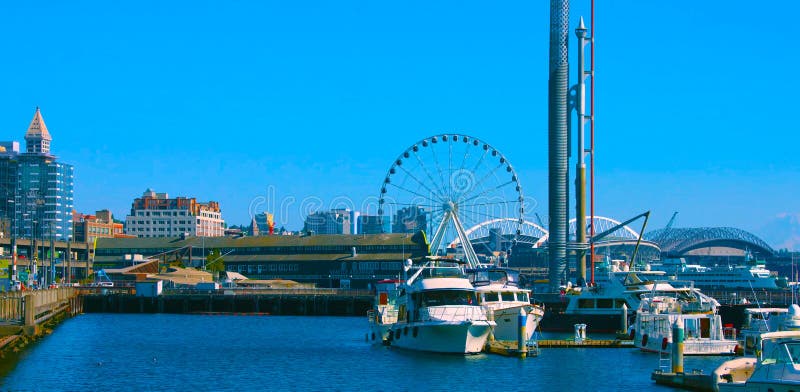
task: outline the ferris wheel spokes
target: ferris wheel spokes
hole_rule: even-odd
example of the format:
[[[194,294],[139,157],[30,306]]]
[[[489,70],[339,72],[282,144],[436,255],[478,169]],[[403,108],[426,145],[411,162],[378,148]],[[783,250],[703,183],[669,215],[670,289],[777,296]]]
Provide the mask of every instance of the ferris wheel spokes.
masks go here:
[[[511,165],[502,154],[490,145],[472,137],[452,134],[442,134],[423,139],[401,153],[391,166],[384,182],[379,200],[381,207],[379,213],[389,212],[406,225],[405,231],[414,227],[428,229],[432,233],[430,247],[432,253],[448,252],[447,247],[457,243],[468,263],[473,266],[479,265],[479,257],[469,240],[465,225],[476,225],[488,219],[513,218],[510,226],[517,225],[522,221],[523,199],[520,185]],[[506,236],[516,237],[520,230],[511,230]],[[502,173],[507,171],[511,179],[506,179]],[[493,251],[487,247],[486,251]]]

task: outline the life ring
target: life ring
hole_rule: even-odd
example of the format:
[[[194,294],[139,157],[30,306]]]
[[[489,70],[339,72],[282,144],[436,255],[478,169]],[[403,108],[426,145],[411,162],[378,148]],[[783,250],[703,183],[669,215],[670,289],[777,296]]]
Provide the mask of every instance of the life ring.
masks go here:
[[[643,347],[646,347],[648,340],[648,334],[644,334],[642,337],[641,344]]]
[[[662,339],[661,348],[662,350],[666,350],[666,349],[668,345],[668,339],[669,338],[665,337]]]

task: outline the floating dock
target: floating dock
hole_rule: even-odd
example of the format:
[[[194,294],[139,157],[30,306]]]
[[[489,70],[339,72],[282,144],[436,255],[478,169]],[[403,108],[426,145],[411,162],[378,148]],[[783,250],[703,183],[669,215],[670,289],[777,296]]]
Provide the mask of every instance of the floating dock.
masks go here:
[[[538,346],[541,348],[635,348],[633,341],[629,340],[602,340],[586,339],[582,341],[577,341],[573,339],[552,340],[546,339],[538,340]]]
[[[681,373],[663,372],[660,370],[656,370],[651,375],[651,379],[655,381],[657,384],[694,391],[709,392],[714,391],[714,383],[712,375],[703,373],[702,371],[694,371],[690,373]]]
[[[522,358],[539,356],[539,351],[537,346],[526,346],[525,350],[519,350],[517,341],[506,341],[492,340],[487,342],[484,351],[484,352],[494,354],[512,357],[517,357]]]

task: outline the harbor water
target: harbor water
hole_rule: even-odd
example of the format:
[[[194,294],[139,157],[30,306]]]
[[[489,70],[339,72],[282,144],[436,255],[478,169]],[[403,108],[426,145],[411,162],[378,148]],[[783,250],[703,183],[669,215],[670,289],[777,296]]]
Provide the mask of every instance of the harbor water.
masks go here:
[[[219,316],[160,314],[84,314],[65,321],[50,335],[27,348],[17,356],[11,355],[0,361],[0,390],[21,391],[152,390],[203,390],[226,391],[258,390],[482,390],[493,388],[508,390],[572,390],[617,391],[623,388],[631,390],[671,390],[654,384],[650,379],[651,372],[658,367],[658,356],[631,349],[542,349],[539,357],[522,359],[490,355],[456,356],[412,352],[365,343],[367,320],[360,317],[258,316]],[[703,369],[708,372],[724,359],[720,357],[686,358],[686,370]]]

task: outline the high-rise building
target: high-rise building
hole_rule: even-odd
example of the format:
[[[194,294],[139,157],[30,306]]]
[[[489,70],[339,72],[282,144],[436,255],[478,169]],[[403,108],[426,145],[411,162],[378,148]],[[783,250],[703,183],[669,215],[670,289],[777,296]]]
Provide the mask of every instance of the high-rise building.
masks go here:
[[[406,207],[398,210],[395,216],[392,228],[392,233],[410,233],[420,231],[425,231],[427,227],[427,217],[424,208],[417,206],[412,206],[410,207]]]
[[[387,216],[367,215],[360,215],[358,218],[358,222],[359,234],[374,234],[391,233],[391,228],[390,221]]]
[[[72,165],[60,162],[50,152],[52,138],[38,107],[25,135],[26,149],[24,153],[20,153],[19,142],[0,142],[0,198],[0,211],[2,211],[3,227],[7,228],[9,235],[14,234],[18,237],[64,241],[72,237],[72,224],[74,169]]]
[[[215,237],[224,235],[224,222],[218,202],[212,201],[205,203],[197,202],[195,197],[190,198],[184,197],[171,198],[165,193],[157,193],[148,188],[140,198],[136,198],[132,204],[131,213],[126,217],[125,232],[130,235],[141,237],[168,237],[179,236],[184,234],[202,237]]]
[[[306,217],[304,227],[304,231],[308,233],[319,234],[351,234],[352,227],[351,224],[351,214],[349,209],[335,209],[325,212],[313,212]]]

